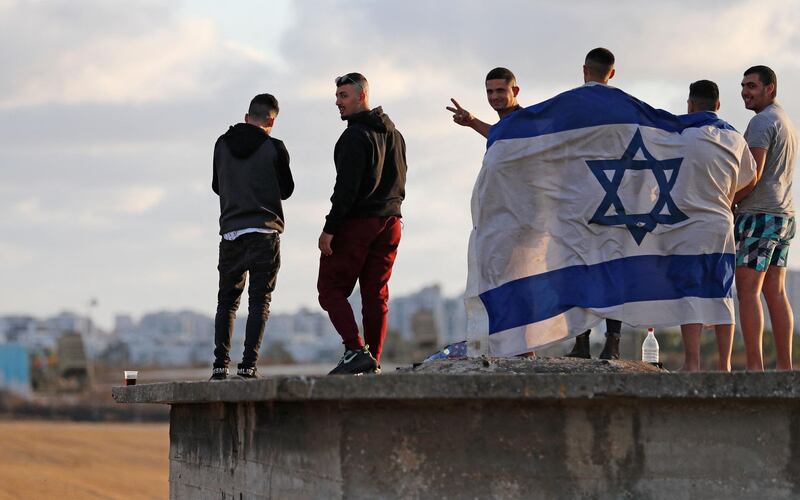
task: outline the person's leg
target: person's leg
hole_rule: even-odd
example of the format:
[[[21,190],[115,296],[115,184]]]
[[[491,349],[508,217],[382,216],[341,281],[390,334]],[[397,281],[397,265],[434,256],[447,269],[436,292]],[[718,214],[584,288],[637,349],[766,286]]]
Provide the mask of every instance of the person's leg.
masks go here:
[[[785,291],[785,267],[769,266],[763,284],[763,292],[769,312],[775,342],[776,358],[776,366],[778,370],[792,370],[793,312]]]
[[[351,307],[347,299],[352,293],[361,271],[374,235],[374,229],[370,229],[365,223],[366,219],[349,219],[344,221],[335,234],[332,243],[333,254],[329,256],[321,255],[317,286],[320,306],[327,312],[334,327],[340,335],[346,348],[350,350],[358,350],[365,344],[359,336],[359,329]]]
[[[234,322],[240,299],[246,280],[246,274],[243,264],[243,248],[240,242],[221,240],[219,248],[219,261],[218,265],[219,277],[218,302],[215,319],[215,348],[214,353],[215,357],[214,368],[226,368],[230,361],[231,338],[233,334]]]
[[[252,239],[248,244],[247,257],[250,279],[248,290],[249,302],[248,316],[245,335],[244,350],[241,364],[245,367],[255,367],[257,361],[266,323],[268,318],[272,292],[275,290],[277,276],[280,266],[280,238],[277,233],[269,234],[252,233]]]
[[[362,310],[365,342],[369,345],[369,350],[379,364],[383,345],[387,330],[389,289],[388,285],[401,237],[401,223],[399,217],[384,217],[377,220],[382,228],[370,247],[359,279],[362,302]]]
[[[741,326],[745,346],[747,371],[763,371],[762,343],[763,329],[764,324],[762,307],[760,299],[761,290],[766,273],[747,267],[737,267],[735,276]]]
[[[767,216],[763,214],[738,214],[735,220],[734,233],[736,241],[736,266],[735,277],[741,327],[745,346],[747,371],[763,371],[762,339],[763,333],[763,310],[760,297],[765,275],[775,243],[770,241],[767,234]]]
[[[769,310],[776,350],[776,366],[778,370],[792,370],[793,311],[785,291],[785,271],[787,264],[790,242],[795,234],[795,222],[794,217],[773,217],[773,225],[776,229],[774,238],[777,242],[771,257],[763,285],[763,293]]]
[[[700,368],[700,333],[703,325],[699,323],[681,324],[681,332],[683,340],[684,350],[684,365],[680,371],[693,372],[697,372]]]
[[[718,350],[718,371],[731,372],[731,357],[734,334],[734,324],[720,324],[714,326]]]

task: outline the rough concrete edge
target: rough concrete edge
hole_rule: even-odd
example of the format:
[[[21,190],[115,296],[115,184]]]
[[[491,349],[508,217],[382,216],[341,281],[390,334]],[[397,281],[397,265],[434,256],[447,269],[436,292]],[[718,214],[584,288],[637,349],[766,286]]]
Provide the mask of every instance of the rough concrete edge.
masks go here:
[[[437,400],[553,400],[609,398],[656,399],[800,399],[800,372],[724,373],[706,372],[702,373],[574,374],[395,374],[391,376],[335,377],[277,376],[251,381],[201,382],[173,382],[113,388],[112,395],[117,403],[145,403],[182,404],[220,402],[274,401]]]
[[[152,403],[169,404],[181,402],[219,402],[273,400],[278,399],[277,386],[278,378],[268,378],[254,381],[234,380],[222,382],[191,382],[185,381],[145,384],[134,386],[116,386],[112,388],[112,397],[118,403]]]

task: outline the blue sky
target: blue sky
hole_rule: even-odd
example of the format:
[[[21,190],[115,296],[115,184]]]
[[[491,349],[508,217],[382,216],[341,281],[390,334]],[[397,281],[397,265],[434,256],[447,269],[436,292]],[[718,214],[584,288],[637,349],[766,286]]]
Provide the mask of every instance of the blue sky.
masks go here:
[[[582,58],[591,47],[606,46],[617,55],[617,75],[612,83],[657,107],[683,113],[688,83],[705,77],[721,85],[722,116],[742,131],[751,117],[738,95],[742,70],[753,64],[770,64],[779,75],[779,98],[794,119],[800,122],[800,96],[791,92],[800,86],[800,14],[791,1],[634,2],[529,2],[233,1],[32,1],[0,0],[0,189],[0,313],[50,314],[67,308],[84,312],[91,297],[99,299],[94,316],[108,327],[115,312],[137,315],[149,310],[187,308],[212,314],[215,308],[218,201],[210,189],[212,148],[216,137],[242,118],[252,95],[266,91],[278,96],[282,110],[272,134],[286,141],[298,190],[285,206],[287,228],[282,241],[283,263],[272,308],[277,312],[316,306],[317,241],[334,179],[332,148],[343,127],[333,103],[333,77],[349,71],[362,71],[371,81],[372,105],[382,105],[407,138],[409,167],[404,235],[391,286],[393,294],[402,294],[437,281],[453,296],[465,287],[470,192],[480,165],[485,143],[473,131],[455,126],[444,108],[452,96],[487,122],[495,119],[483,95],[483,76],[494,66],[508,66],[519,76],[522,104],[533,104],[580,83]],[[792,251],[791,267],[800,265],[800,245]]]

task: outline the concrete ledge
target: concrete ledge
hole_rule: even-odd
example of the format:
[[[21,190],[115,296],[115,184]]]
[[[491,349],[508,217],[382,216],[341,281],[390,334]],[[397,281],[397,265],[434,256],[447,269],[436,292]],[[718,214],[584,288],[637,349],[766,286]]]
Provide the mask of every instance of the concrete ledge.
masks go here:
[[[490,359],[470,359],[426,364],[384,376],[276,376],[254,381],[180,382],[113,388],[117,402],[170,404],[170,497],[174,499],[281,499],[286,498],[383,499],[440,498],[569,499],[575,498],[671,500],[677,498],[731,499],[800,498],[800,372],[671,374],[645,364],[627,361]]]
[[[278,376],[249,381],[231,380],[220,382],[176,382],[112,388],[113,398],[120,403],[148,403],[181,404],[226,402],[285,401],[430,400],[555,400],[609,398],[661,399],[800,399],[800,372],[731,373],[705,372],[692,374],[680,373],[654,372],[648,367],[647,373],[544,373],[532,371],[491,372],[463,371],[456,373],[432,373],[408,371],[388,375],[355,377],[337,376],[290,377]],[[462,363],[480,364],[480,360],[466,360]]]

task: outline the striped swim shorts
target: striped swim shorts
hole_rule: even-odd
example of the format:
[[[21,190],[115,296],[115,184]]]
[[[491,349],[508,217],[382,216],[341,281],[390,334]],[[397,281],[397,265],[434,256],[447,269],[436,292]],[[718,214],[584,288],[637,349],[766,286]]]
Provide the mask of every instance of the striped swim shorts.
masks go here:
[[[756,214],[743,213],[736,216],[734,224],[734,234],[736,242],[736,267],[747,267],[760,271],[766,271],[769,266],[786,267],[790,240],[795,236],[795,220],[793,216],[778,216],[760,213]]]

